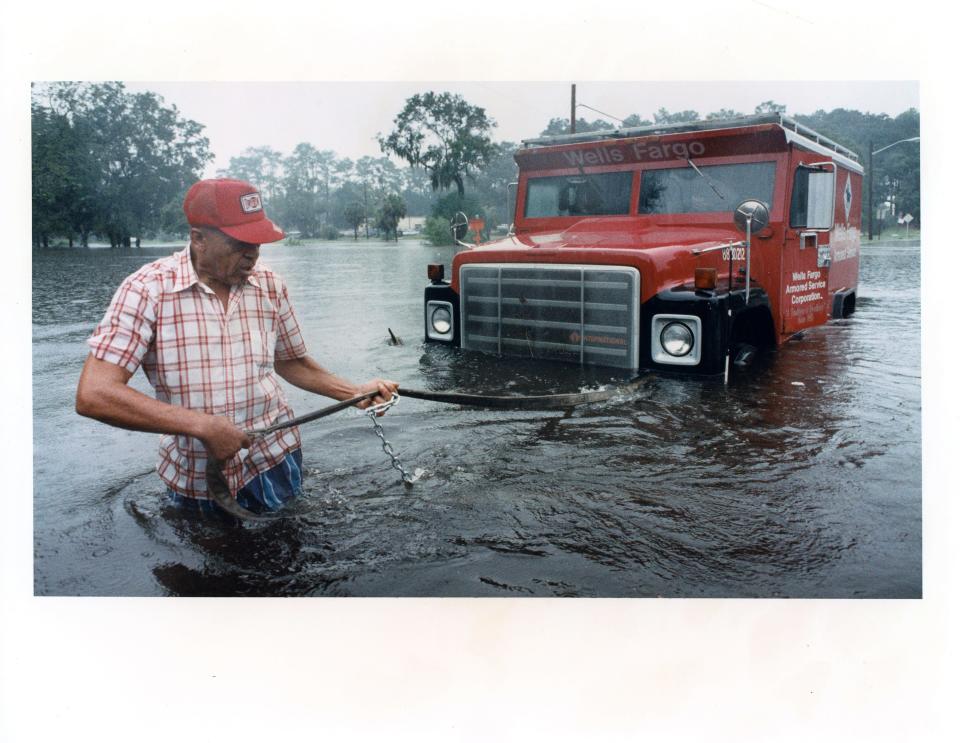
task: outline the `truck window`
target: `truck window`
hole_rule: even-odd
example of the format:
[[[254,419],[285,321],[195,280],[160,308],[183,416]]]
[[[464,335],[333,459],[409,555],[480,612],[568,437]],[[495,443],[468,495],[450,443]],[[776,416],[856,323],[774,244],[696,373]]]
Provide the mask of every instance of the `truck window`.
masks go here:
[[[552,176],[527,179],[527,184],[524,216],[530,218],[543,217],[621,215],[629,213],[633,173],[629,171],[570,176]]]
[[[646,170],[642,172],[639,205],[640,214],[667,214],[730,211],[745,199],[756,199],[772,205],[776,163],[772,162],[706,166],[696,165],[700,172],[692,166],[677,168]]]
[[[793,192],[791,199],[790,224],[791,228],[830,229],[834,222],[834,200],[836,175],[835,170],[830,171],[814,170],[802,165],[795,172]]]

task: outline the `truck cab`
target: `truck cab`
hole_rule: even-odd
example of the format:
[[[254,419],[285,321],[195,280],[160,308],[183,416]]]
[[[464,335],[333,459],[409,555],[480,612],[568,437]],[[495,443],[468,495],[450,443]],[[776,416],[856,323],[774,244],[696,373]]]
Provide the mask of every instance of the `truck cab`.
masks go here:
[[[519,168],[513,227],[505,238],[466,248],[454,256],[449,282],[435,265],[425,292],[425,338],[481,352],[632,369],[648,369],[706,375],[723,374],[759,346],[778,346],[801,331],[854,312],[858,279],[863,169],[854,152],[779,114],[528,139],[514,155]]]

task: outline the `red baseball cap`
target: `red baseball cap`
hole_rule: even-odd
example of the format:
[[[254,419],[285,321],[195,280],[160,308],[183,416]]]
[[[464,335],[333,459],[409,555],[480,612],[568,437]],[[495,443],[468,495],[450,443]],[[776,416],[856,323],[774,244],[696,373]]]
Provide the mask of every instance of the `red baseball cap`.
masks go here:
[[[244,242],[260,244],[273,242],[284,238],[284,231],[266,217],[259,191],[249,182],[232,179],[209,179],[196,182],[188,191],[183,206],[187,221],[192,226],[205,226],[217,228],[231,237]]]

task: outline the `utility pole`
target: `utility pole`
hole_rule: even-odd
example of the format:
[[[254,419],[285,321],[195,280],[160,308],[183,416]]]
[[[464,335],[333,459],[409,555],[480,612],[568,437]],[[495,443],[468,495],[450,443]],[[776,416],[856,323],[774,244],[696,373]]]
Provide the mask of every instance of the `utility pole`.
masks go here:
[[[868,172],[869,170],[868,183],[868,241],[873,240],[873,219],[874,215],[873,202],[873,143],[871,140],[869,143]]]
[[[576,84],[571,84],[571,96],[570,119],[570,133],[572,134],[576,133],[576,119],[575,115],[576,103]]]
[[[367,189],[366,182],[363,181],[364,210],[364,216],[365,236],[369,241],[369,227],[367,213]]]

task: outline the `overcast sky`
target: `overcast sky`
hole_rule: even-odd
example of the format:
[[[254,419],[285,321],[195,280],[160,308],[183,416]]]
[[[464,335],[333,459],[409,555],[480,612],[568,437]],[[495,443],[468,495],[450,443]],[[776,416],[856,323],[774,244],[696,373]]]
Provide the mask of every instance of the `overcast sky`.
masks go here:
[[[674,111],[692,109],[703,115],[724,108],[752,114],[756,105],[768,99],[787,106],[788,113],[804,114],[841,107],[894,116],[912,107],[919,108],[919,85],[915,82],[769,81],[750,82],[424,82],[148,82],[127,84],[130,91],[150,90],[162,96],[167,104],[175,104],[184,116],[205,125],[215,159],[205,174],[212,175],[248,147],[267,145],[288,155],[300,141],[334,151],[341,157],[382,156],[375,138],[378,132],[388,134],[394,118],[411,95],[429,90],[459,93],[470,103],[484,108],[497,124],[493,139],[515,141],[538,135],[552,117],[569,117],[570,83],[577,83],[577,102],[621,119],[635,113],[649,119],[661,107]],[[592,110],[580,107],[577,115],[590,120],[604,117]]]

